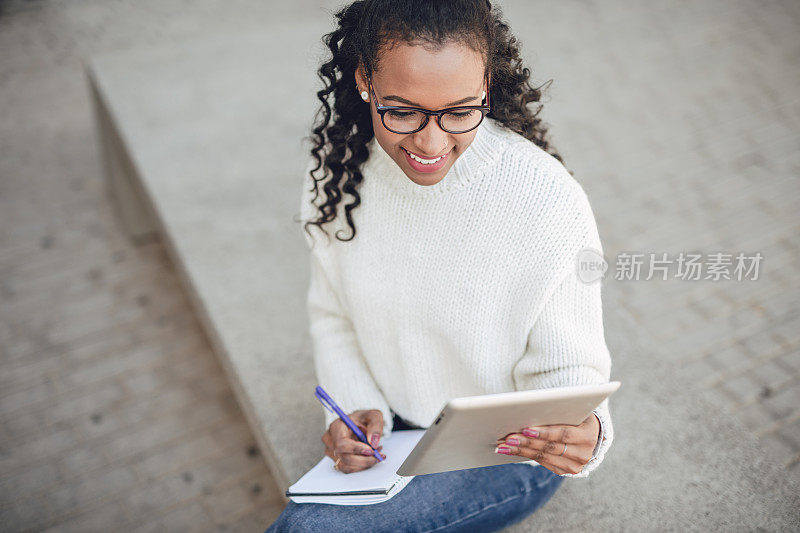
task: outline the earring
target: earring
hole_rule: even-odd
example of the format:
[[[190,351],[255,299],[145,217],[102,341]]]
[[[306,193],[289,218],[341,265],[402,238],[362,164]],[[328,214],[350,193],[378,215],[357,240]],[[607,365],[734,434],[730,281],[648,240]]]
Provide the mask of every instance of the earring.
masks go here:
[[[486,93],[484,90],[482,93],[482,100],[485,99]]]
[[[368,91],[362,91],[360,94],[362,98],[364,101],[368,101],[369,100],[369,96],[367,92]]]

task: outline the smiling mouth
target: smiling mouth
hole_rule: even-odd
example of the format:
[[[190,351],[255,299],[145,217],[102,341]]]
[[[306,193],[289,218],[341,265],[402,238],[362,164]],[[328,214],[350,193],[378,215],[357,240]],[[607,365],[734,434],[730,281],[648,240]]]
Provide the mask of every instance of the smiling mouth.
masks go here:
[[[428,164],[426,165],[434,164],[438,162],[449,153],[449,151],[443,155],[433,158],[423,158],[417,155],[402,147],[412,159],[422,164]]]

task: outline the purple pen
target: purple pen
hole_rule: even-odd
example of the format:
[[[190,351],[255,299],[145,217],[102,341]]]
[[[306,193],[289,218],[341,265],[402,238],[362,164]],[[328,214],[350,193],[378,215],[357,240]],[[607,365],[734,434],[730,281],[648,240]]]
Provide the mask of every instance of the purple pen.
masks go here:
[[[355,434],[359,439],[373,449],[373,454],[379,462],[384,460],[380,455],[380,454],[369,442],[367,438],[357,425],[351,420],[324,390],[321,386],[316,386],[315,395],[326,409],[337,414],[340,418]]]

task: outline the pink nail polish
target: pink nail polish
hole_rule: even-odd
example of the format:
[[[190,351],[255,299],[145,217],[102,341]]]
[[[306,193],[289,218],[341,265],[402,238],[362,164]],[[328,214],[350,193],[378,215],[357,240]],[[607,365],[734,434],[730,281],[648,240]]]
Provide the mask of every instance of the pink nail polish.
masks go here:
[[[505,443],[507,444],[516,446],[519,445],[519,440],[516,438],[513,437],[511,438],[506,439]]]
[[[372,436],[371,440],[373,447],[377,447],[379,442],[380,436],[380,434],[374,433]]]
[[[511,455],[511,451],[508,447],[498,446],[495,450],[496,454],[497,453],[508,455]]]
[[[373,450],[369,449],[363,449],[361,453],[363,454],[361,455],[368,455],[366,456],[373,455]]]
[[[539,436],[539,432],[537,430],[533,430],[526,428],[523,430],[523,434],[529,437],[536,438]]]

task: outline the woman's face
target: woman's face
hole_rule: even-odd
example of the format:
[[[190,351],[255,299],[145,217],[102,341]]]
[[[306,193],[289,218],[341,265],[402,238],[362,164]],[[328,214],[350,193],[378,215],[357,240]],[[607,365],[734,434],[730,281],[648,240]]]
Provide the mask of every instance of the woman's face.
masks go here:
[[[373,73],[372,84],[378,104],[414,106],[433,111],[458,105],[481,105],[483,91],[488,91],[484,82],[484,66],[482,56],[465,45],[452,43],[436,51],[427,50],[421,45],[400,44],[390,49],[385,49],[381,57],[381,71]],[[375,136],[378,143],[413,182],[424,186],[436,184],[445,176],[456,160],[472,142],[477,132],[477,128],[463,134],[453,134],[443,131],[434,117],[430,118],[424,129],[411,134],[397,134],[386,129],[383,125],[368,87],[368,82],[359,69],[355,72],[358,92],[367,91]],[[444,155],[443,164],[426,165],[413,160],[408,151],[423,159],[431,160]]]

